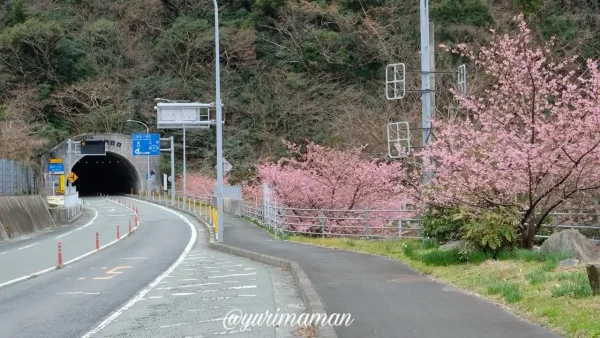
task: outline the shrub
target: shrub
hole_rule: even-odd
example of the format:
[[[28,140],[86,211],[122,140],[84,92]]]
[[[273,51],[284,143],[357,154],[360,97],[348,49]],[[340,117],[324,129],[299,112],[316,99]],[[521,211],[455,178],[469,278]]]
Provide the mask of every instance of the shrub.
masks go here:
[[[456,218],[459,214],[458,209],[447,209],[430,207],[425,212],[422,219],[423,236],[436,239],[441,243],[443,243],[460,238],[460,230],[463,220]]]
[[[464,255],[470,252],[480,250],[497,258],[502,249],[511,248],[516,246],[518,238],[517,228],[519,220],[519,216],[516,211],[506,208],[499,208],[496,210],[479,210],[475,211],[467,209],[461,211],[459,219],[464,219],[464,224],[461,229],[463,234],[463,237],[467,242],[466,246],[461,250]]]

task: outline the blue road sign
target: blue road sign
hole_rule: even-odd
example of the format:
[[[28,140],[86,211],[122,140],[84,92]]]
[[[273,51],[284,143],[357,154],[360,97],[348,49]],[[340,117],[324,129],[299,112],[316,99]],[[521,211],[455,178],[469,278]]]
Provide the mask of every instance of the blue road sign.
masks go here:
[[[49,174],[64,174],[64,164],[62,163],[50,163],[48,166],[48,170]]]
[[[160,134],[132,134],[132,151],[134,156],[156,156],[160,155]]]
[[[50,179],[53,183],[55,181],[55,177],[54,176],[50,176]]]

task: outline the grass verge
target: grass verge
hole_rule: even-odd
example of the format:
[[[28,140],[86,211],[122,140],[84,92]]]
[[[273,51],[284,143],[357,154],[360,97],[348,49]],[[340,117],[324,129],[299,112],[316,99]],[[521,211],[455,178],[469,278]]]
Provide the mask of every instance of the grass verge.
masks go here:
[[[311,238],[299,236],[289,236],[288,240],[304,243],[367,253],[391,257],[406,262],[414,268],[439,280],[448,282],[463,289],[471,291],[510,308],[516,313],[527,319],[552,329],[563,336],[575,338],[583,338],[600,337],[600,297],[592,297],[584,266],[577,266],[561,270],[557,268],[557,263],[569,256],[562,254],[543,254],[535,251],[519,250],[502,252],[496,261],[481,253],[474,253],[463,259],[457,251],[441,251],[431,244],[412,240],[377,240],[334,238]]]

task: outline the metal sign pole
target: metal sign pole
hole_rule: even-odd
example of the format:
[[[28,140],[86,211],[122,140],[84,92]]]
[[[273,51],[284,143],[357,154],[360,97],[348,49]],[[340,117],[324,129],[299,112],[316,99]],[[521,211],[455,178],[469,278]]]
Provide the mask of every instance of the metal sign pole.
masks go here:
[[[186,200],[186,129],[184,126],[183,131],[183,177],[182,182],[183,186],[182,188],[183,194],[183,203],[185,206]]]
[[[175,199],[175,166],[174,145],[174,137],[172,136],[170,137],[171,145],[171,188],[172,204]]]
[[[71,168],[72,164],[72,143],[71,139],[67,139],[67,170],[65,170],[67,176],[68,178],[68,176],[72,170]],[[70,180],[67,179],[67,191],[65,191],[65,195],[66,195],[70,192],[72,184]]]
[[[215,52],[216,94],[216,119],[217,153],[217,223],[218,231],[216,240],[219,242],[223,242],[223,152],[222,145],[223,147],[222,132],[222,108],[220,94],[220,63],[219,40],[219,17],[217,0],[213,0],[215,16]]]

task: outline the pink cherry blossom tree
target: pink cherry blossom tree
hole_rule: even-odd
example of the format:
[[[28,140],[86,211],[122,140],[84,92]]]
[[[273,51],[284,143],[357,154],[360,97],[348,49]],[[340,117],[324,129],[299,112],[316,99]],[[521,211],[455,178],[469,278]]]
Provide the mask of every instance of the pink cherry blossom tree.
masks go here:
[[[197,172],[186,173],[186,194],[189,196],[204,198],[207,198],[214,195],[214,189],[216,185],[216,179],[205,174]],[[183,186],[182,176],[178,176],[176,184],[177,190],[181,191]],[[227,176],[224,179],[224,184],[228,184]]]
[[[268,184],[272,190],[273,196],[269,196],[289,208],[286,215],[288,222],[298,224],[297,230],[303,231],[311,229],[318,231],[322,230],[331,232],[360,233],[365,230],[365,209],[387,210],[371,216],[373,220],[369,225],[375,228],[395,219],[401,218],[403,214],[399,212],[408,201],[400,189],[403,176],[403,167],[398,163],[388,163],[366,158],[362,153],[364,146],[344,151],[309,143],[303,153],[297,145],[284,142],[293,157],[281,159],[278,163],[269,163],[260,165],[257,170],[260,182]]]
[[[519,31],[513,36],[494,33],[494,38],[489,47],[481,48],[477,53],[462,43],[452,50],[471,59],[484,76],[492,80],[492,86],[477,96],[456,96],[461,110],[469,117],[452,121],[433,121],[436,127],[435,140],[419,155],[435,159],[429,167],[435,174],[431,184],[421,188],[425,198],[430,204],[446,206],[460,205],[478,208],[513,207],[521,211],[520,228],[522,246],[532,248],[535,235],[547,215],[563,203],[581,194],[598,191],[600,184],[600,75],[597,62],[588,59],[583,70],[576,64],[577,56],[554,62],[550,55],[551,42],[541,48],[535,46],[529,29],[521,16],[515,18]]]

